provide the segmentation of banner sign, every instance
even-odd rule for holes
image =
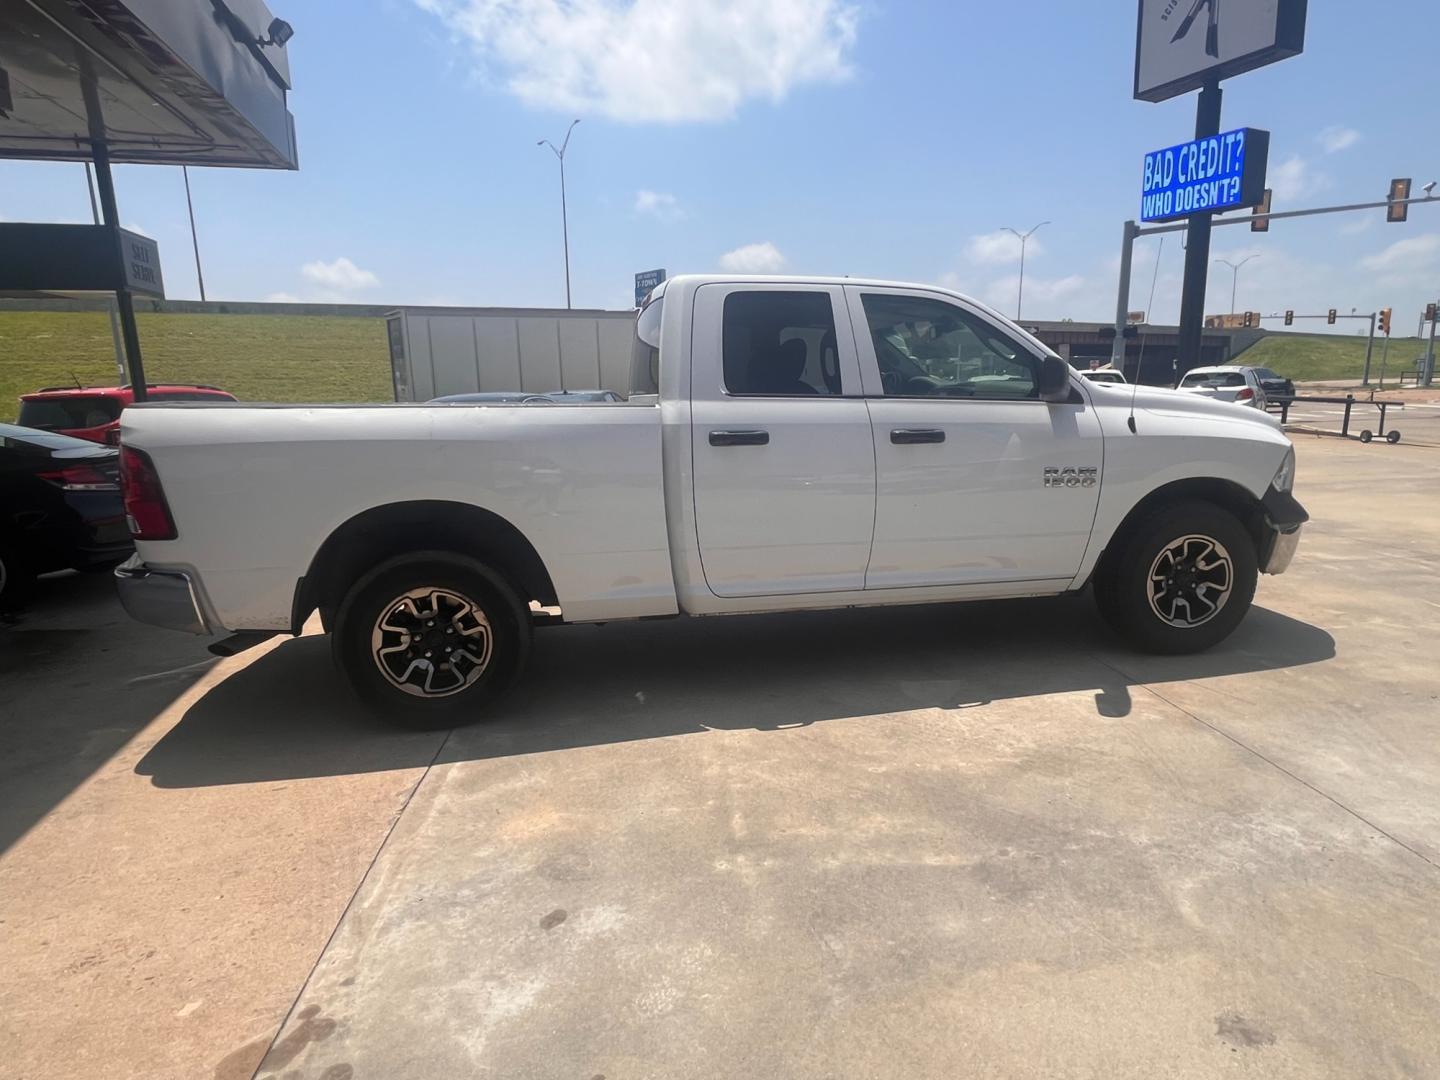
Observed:
[[[635,307],[639,308],[643,306],[645,299],[653,289],[666,280],[666,269],[660,269],[651,270],[634,274],[635,300]]]
[[[1145,222],[1171,221],[1202,213],[1210,213],[1254,206],[1264,197],[1270,132],[1257,129],[1242,128],[1146,154],[1143,173],[1141,220]]]

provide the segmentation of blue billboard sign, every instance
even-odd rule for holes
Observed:
[[[666,272],[663,268],[636,273],[634,277],[635,291],[635,307],[639,308],[643,306],[645,299],[653,289],[666,280]]]
[[[1146,154],[1144,164],[1141,221],[1160,222],[1256,205],[1263,199],[1268,161],[1269,132],[1257,129],[1242,128]]]

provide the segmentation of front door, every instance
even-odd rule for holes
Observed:
[[[719,597],[739,597],[863,589],[875,509],[875,466],[867,404],[861,396],[858,361],[840,286],[715,283],[698,288],[695,299],[691,380],[695,511],[700,555],[707,587]]]
[[[1103,456],[1099,423],[1086,399],[1075,390],[1070,403],[1046,403],[1038,398],[1039,352],[985,312],[943,294],[849,285],[846,291],[870,407],[877,472],[877,505],[873,547],[866,576],[867,589],[1061,580],[1076,574],[1095,518]]]

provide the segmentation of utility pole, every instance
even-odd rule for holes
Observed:
[[[1004,227],[1004,231],[1009,232],[1020,240],[1021,246],[1021,251],[1019,277],[1019,286],[1017,298],[1017,310],[1016,321],[1020,321],[1023,304],[1023,282],[1025,263],[1026,246],[1030,237],[1043,226],[1052,223],[1048,221],[1043,221],[1023,234],[1012,228]]]
[[[1204,211],[1190,217],[1186,227],[1185,267],[1177,346],[1179,369],[1187,370],[1200,362],[1205,297],[1210,257],[1212,214]],[[1212,76],[1200,91],[1197,102],[1195,136],[1197,140],[1216,136],[1220,130],[1222,94],[1218,78]]]
[[[197,237],[194,212],[188,176],[188,166],[182,165],[182,173],[184,181],[189,219],[192,235],[192,240],[200,297],[202,302],[206,301],[206,296]]]
[[[116,304],[113,297],[108,297],[106,303],[112,337],[112,342],[118,375],[118,384],[124,384],[127,380],[124,353]],[[87,185],[92,211],[92,219],[94,224],[98,225],[102,224],[100,211],[97,203],[91,162],[85,161]]]
[[[1362,382],[1362,386],[1368,386],[1370,381],[1371,366],[1376,327],[1377,313],[1371,313],[1369,320],[1369,331]],[[1386,337],[1388,346],[1388,333]]]
[[[536,146],[548,146],[555,155],[559,162],[562,209],[562,234],[563,238],[566,291],[566,308],[571,308],[571,290],[568,248],[568,217],[566,201],[564,160],[570,137],[574,127],[581,121],[577,118],[571,123],[558,150],[548,139],[541,139]]]
[[[1421,386],[1428,388],[1432,386],[1435,361],[1436,319],[1431,319],[1424,369],[1421,375]]]

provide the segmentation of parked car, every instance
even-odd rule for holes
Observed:
[[[1104,368],[1083,370],[1079,373],[1091,382],[1121,385],[1128,385],[1122,373],[1115,368]]]
[[[472,392],[447,395],[431,399],[427,404],[566,404],[608,402],[618,402],[624,400],[618,393],[606,390],[566,390],[541,393],[510,391]]]
[[[134,403],[134,389],[128,385],[114,387],[50,387],[22,396],[17,422],[22,425],[109,445],[118,444],[120,414],[125,407]],[[148,384],[149,401],[237,401],[233,395],[214,386],[176,384]]]
[[[1234,365],[1253,372],[1263,391],[1268,405],[1275,404],[1278,398],[1294,397],[1295,392],[1293,381],[1280,375],[1272,370],[1264,367],[1253,367],[1245,365]]]
[[[515,681],[530,650],[533,625],[1055,595],[1093,586],[1103,616],[1136,648],[1167,654],[1202,650],[1227,637],[1249,610],[1259,574],[1285,571],[1307,515],[1293,497],[1294,451],[1275,419],[1200,396],[1141,386],[1123,395],[1092,386],[1035,337],[989,308],[945,289],[841,278],[685,277],[659,285],[636,319],[631,406],[474,410],[424,405],[370,407],[134,406],[122,418],[125,494],[139,552],[116,571],[123,604],[136,619],[198,633],[238,635],[211,647],[226,653],[300,627],[317,607],[340,668],[360,696],[403,724],[445,727],[475,719]]]
[[[108,568],[121,562],[134,551],[119,487],[118,450],[59,434],[0,423],[0,610],[8,609],[24,597],[36,575],[54,570]]]
[[[1183,376],[1177,389],[1182,392],[1204,396],[1216,401],[1229,402],[1263,411],[1266,407],[1266,397],[1254,369],[1234,366],[1212,366],[1192,369]]]

